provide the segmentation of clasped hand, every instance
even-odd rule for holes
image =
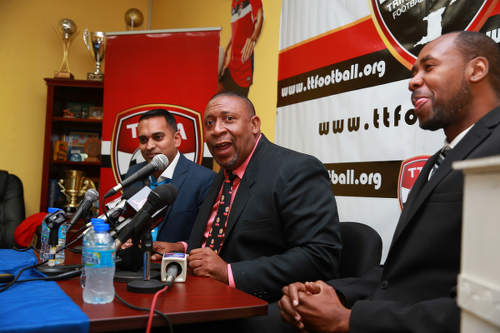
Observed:
[[[281,311],[281,315],[283,319],[301,330],[325,332],[348,332],[351,310],[344,307],[340,301],[335,290],[329,285],[322,281],[301,283],[296,282],[282,288],[283,296],[278,303]]]

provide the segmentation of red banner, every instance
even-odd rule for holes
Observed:
[[[219,29],[205,29],[207,30],[153,31],[145,33],[112,33],[107,35],[106,56],[106,68],[104,86],[104,110],[102,140],[102,155],[103,165],[101,169],[100,190],[102,194],[122,180],[130,165],[143,161],[138,146],[137,129],[138,119],[142,113],[155,108],[163,108],[168,110],[176,117],[182,140],[180,151],[193,161],[200,163],[203,157],[203,137],[202,126],[203,112],[209,98],[216,92],[219,48]]]

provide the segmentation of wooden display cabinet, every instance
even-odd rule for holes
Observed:
[[[94,81],[45,78],[47,86],[46,120],[45,129],[40,211],[46,213],[50,200],[51,205],[61,206],[61,199],[55,201],[54,192],[58,180],[64,177],[64,172],[71,169],[83,171],[86,177],[90,177],[98,188],[100,168],[100,141],[102,129],[103,82]],[[64,158],[65,143],[60,141],[65,141],[68,152]],[[54,155],[55,144],[59,140],[58,147]],[[87,143],[89,137],[93,143]],[[99,120],[99,108],[101,115]],[[72,141],[73,146],[67,140]]]

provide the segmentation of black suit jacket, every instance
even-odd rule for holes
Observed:
[[[262,135],[239,186],[229,216],[225,239],[220,252],[221,258],[230,263],[236,287],[242,290],[269,301],[275,301],[281,297],[281,287],[296,281],[310,281],[335,277],[338,271],[341,246],[337,208],[327,172],[319,160],[313,157],[283,148],[271,143]],[[201,207],[190,237],[189,249],[201,247],[208,219],[224,178],[223,170],[217,176],[209,191],[205,200]]]
[[[429,172],[438,157],[436,153],[427,162],[410,192],[396,228],[388,255],[383,269],[378,268],[360,279],[348,279],[329,281],[333,286],[344,295],[348,305],[353,305],[350,323],[351,332],[458,332],[460,315],[455,296],[455,288],[460,267],[462,216],[463,172],[452,169],[452,162],[456,161],[500,154],[500,108],[496,108],[479,120],[453,149],[449,151],[436,173],[428,180]]]
[[[211,184],[216,174],[212,171],[189,160],[181,154],[173,174],[172,182],[178,190],[177,198],[168,210],[162,223],[158,226],[159,230],[157,240],[170,242],[187,241],[191,232],[192,227],[200,206],[204,199]],[[146,179],[131,184],[124,192],[123,196],[129,198],[138,191],[148,184]],[[147,164],[144,162],[131,167],[127,173],[126,178]]]

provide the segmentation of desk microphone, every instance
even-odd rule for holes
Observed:
[[[147,164],[129,177],[124,180],[108,191],[104,196],[104,198],[108,198],[108,197],[113,195],[119,191],[123,188],[153,173],[154,171],[163,170],[168,166],[169,162],[167,157],[163,154],[159,154],[154,156],[151,162]]]
[[[175,282],[185,282],[186,278],[187,266],[187,255],[184,253],[164,253],[162,258],[161,269],[161,281],[166,283],[169,287]]]

